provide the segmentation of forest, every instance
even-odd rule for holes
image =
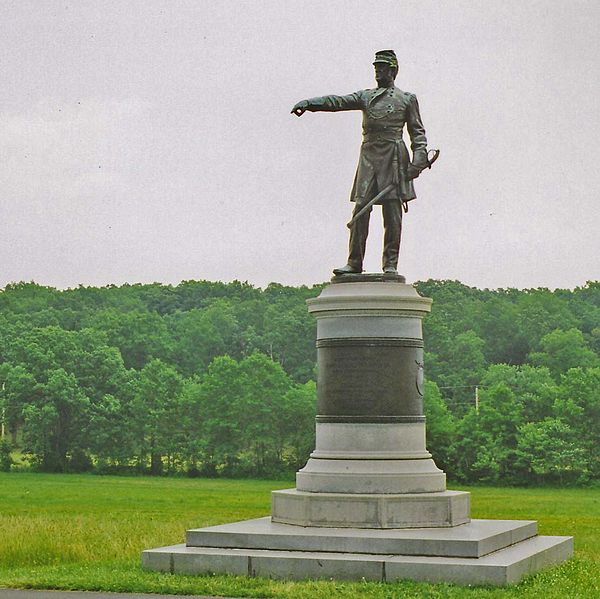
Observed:
[[[140,284],[60,290],[31,283],[9,284],[0,293],[0,470],[241,477],[287,476],[303,465],[313,447],[316,400],[315,320],[307,313],[305,299],[319,295],[322,285],[293,287],[272,283],[263,289],[244,282],[185,281],[178,285]],[[432,312],[424,323],[428,447],[451,481],[460,483],[589,485],[600,480],[600,282],[590,282],[573,290],[518,289],[480,290],[455,281],[430,280],[414,284],[421,295],[433,298]]]

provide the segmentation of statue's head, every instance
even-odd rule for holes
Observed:
[[[383,50],[377,51],[373,64],[375,68],[375,77],[379,86],[388,87],[392,85],[398,72],[398,62],[394,50]]]

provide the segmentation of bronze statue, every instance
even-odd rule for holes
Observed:
[[[374,64],[377,88],[363,90],[344,96],[331,95],[304,100],[296,104],[291,112],[299,117],[305,112],[359,110],[363,111],[363,138],[358,165],[350,198],[355,204],[352,221],[348,224],[350,231],[349,255],[347,265],[333,270],[336,275],[361,273],[366,246],[371,208],[372,204],[382,204],[384,232],[383,273],[397,274],[397,268],[402,222],[402,211],[408,208],[407,202],[416,197],[412,180],[418,176],[422,170],[431,166],[439,154],[436,149],[430,160],[428,155],[426,137],[415,95],[398,89],[394,84],[398,69],[397,57],[393,50],[384,50],[376,53]],[[402,138],[403,130],[406,124],[411,141],[412,161]]]

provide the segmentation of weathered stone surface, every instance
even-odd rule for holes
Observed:
[[[184,545],[175,545],[166,547],[148,550],[142,552],[142,567],[147,570],[184,574],[197,575],[219,573],[225,573],[242,576],[251,575],[248,566],[248,555],[240,551],[213,547],[208,549],[204,548],[191,548]]]
[[[468,524],[447,528],[394,529],[375,530],[360,528],[302,527],[272,522],[270,517],[196,529],[187,530],[186,541],[188,547],[199,546],[246,549],[263,549],[293,551],[338,552],[373,554],[392,554],[455,557],[480,557],[537,535],[537,523],[533,521],[473,520]]]
[[[301,526],[359,528],[402,528],[447,527],[456,526],[470,522],[470,493],[455,491],[447,491],[435,493],[391,494],[321,493],[301,492],[297,488],[272,492],[272,520],[276,522]]]
[[[555,565],[569,559],[573,554],[573,537],[537,536],[477,559],[453,558],[441,558],[393,556],[385,561],[386,581],[391,582],[404,579],[432,582],[449,582],[464,585],[489,585],[500,586],[516,584],[524,577],[535,573],[549,566]]]
[[[173,566],[173,560],[172,556],[174,551],[179,551],[180,545],[165,547],[154,549],[145,550],[142,554],[142,567],[148,570],[163,572],[172,572]]]
[[[335,423],[318,421],[316,425],[316,448],[311,454],[312,458],[326,459],[397,460],[424,459],[431,458],[431,454],[426,450],[425,441],[425,421],[383,423],[373,423],[351,422]]]
[[[344,494],[394,494],[437,493],[444,492],[446,488],[446,478],[444,473],[439,470],[432,459],[377,460],[359,459],[317,459],[311,458],[305,467],[296,474],[297,490],[315,493]]]
[[[366,338],[371,337],[382,339],[388,338],[411,339],[422,339],[422,323],[420,318],[406,315],[402,318],[377,311],[355,314],[349,314],[345,311],[340,314],[331,314],[318,320],[318,339]]]
[[[395,281],[387,282],[345,282],[327,286],[317,298],[307,300],[309,312],[318,317],[370,314],[378,313],[382,316],[400,315],[407,317],[415,316],[421,318],[431,310],[432,299],[421,297],[413,286]],[[317,334],[317,339],[323,338]]]
[[[321,579],[392,581],[404,579],[433,582],[451,582],[464,585],[504,585],[517,583],[525,576],[568,559],[573,553],[572,537],[534,537],[479,558],[423,556],[327,552],[265,550],[255,549],[229,549],[209,547],[190,547],[181,545],[152,550],[144,552],[142,562],[145,569],[154,569],[148,554],[163,553],[172,565],[171,572],[186,574],[210,574],[214,573],[269,577],[288,580]]]

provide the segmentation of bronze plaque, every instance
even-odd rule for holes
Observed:
[[[423,416],[423,400],[415,381],[418,379],[423,361],[423,349],[412,340],[374,339],[367,341],[354,339],[344,339],[318,343],[318,414],[325,416]]]

